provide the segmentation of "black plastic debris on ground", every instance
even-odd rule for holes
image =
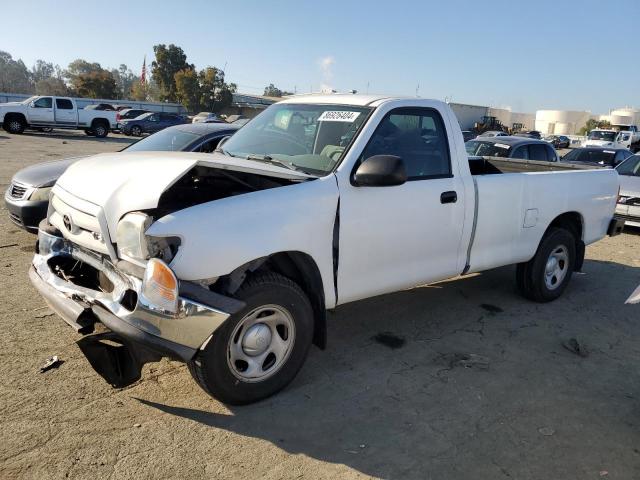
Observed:
[[[398,349],[404,346],[406,342],[404,338],[394,334],[391,332],[381,332],[371,337],[374,341],[392,349]]]
[[[501,308],[497,306],[490,304],[482,304],[479,306],[488,312],[494,314],[498,313],[502,313],[504,310]]]
[[[567,350],[583,358],[588,357],[589,353],[585,345],[579,343],[579,341],[575,338],[571,338],[562,342],[562,346]]]

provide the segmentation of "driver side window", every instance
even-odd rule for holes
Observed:
[[[364,151],[361,160],[377,155],[393,155],[402,158],[406,167],[408,180],[416,180],[432,178],[442,178],[451,176],[451,168],[448,141],[444,124],[440,115],[435,109],[425,108],[400,108],[392,111],[381,121]]]
[[[34,108],[52,108],[52,98],[50,97],[44,97],[39,99],[34,102]]]

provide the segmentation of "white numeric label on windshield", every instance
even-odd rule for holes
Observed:
[[[361,112],[345,111],[324,111],[317,121],[328,121],[347,122],[352,123],[357,119]]]

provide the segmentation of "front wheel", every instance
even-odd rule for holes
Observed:
[[[22,134],[26,127],[25,123],[20,117],[14,116],[4,121],[3,127],[6,131],[12,134]]]
[[[535,255],[529,262],[518,264],[516,271],[516,280],[518,288],[525,298],[542,303],[552,301],[561,296],[570,281],[575,264],[576,256],[576,240],[573,234],[564,229],[555,227],[546,232],[542,239]]]
[[[267,397],[279,391],[292,381],[304,363],[312,340],[313,328],[313,312],[308,298],[297,284],[285,277],[274,273],[265,273],[248,280],[237,293],[237,297],[246,302],[246,307],[228,319],[215,333],[204,349],[189,363],[189,370],[196,381],[207,393],[227,404],[238,405],[251,403]]]
[[[133,126],[131,129],[131,135],[135,136],[137,137],[142,136],[142,131],[141,127],[137,126]]]

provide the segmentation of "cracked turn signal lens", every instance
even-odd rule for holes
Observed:
[[[141,289],[141,300],[148,308],[161,311],[176,314],[178,307],[178,281],[171,269],[162,261],[158,259],[152,259],[148,261]]]

